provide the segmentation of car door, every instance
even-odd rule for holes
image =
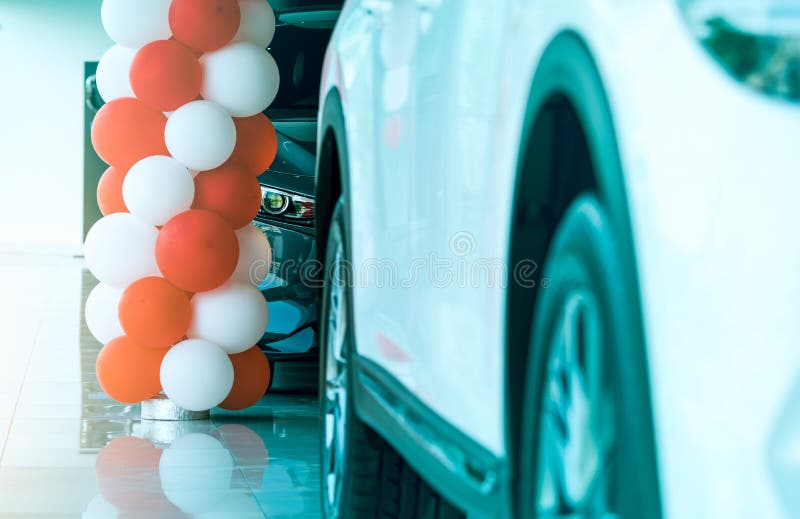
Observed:
[[[377,37],[372,49],[374,64],[374,94],[370,101],[373,116],[374,168],[365,184],[352,185],[353,193],[360,189],[360,196],[352,198],[353,210],[357,212],[361,204],[375,209],[372,213],[363,215],[369,222],[359,221],[358,228],[354,227],[354,254],[358,291],[355,302],[358,321],[357,337],[359,352],[383,366],[413,391],[416,387],[413,366],[418,362],[412,347],[408,317],[414,302],[411,295],[415,280],[410,246],[416,232],[416,220],[411,199],[417,179],[413,170],[416,143],[415,124],[414,59],[416,55],[415,35],[418,22],[418,6],[415,0],[366,0],[362,5],[368,6],[378,22]],[[372,230],[367,237],[363,231],[368,228]]]
[[[492,208],[491,131],[501,80],[495,73],[499,68],[507,0],[368,0],[378,20],[378,44],[374,46],[373,150],[358,152],[375,158],[367,183],[352,182],[352,214],[362,214],[354,231],[354,263],[359,282],[356,302],[358,352],[382,365],[430,408],[496,452],[502,452],[502,333],[504,264],[494,251],[508,240],[501,231],[508,226]]]
[[[415,134],[412,182],[409,187],[409,211],[416,226],[409,256],[432,257],[430,274],[414,285],[408,297],[417,304],[411,305],[406,321],[414,332],[415,372],[426,402],[449,421],[497,453],[502,450],[504,297],[504,285],[509,273],[502,252],[507,249],[508,203],[498,192],[491,154],[498,103],[502,96],[503,78],[499,75],[506,18],[509,12],[506,0],[415,0],[420,11],[413,90],[416,94],[413,117]]]

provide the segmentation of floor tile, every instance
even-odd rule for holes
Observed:
[[[10,426],[11,422],[10,420],[6,420],[0,419],[0,453],[4,448]]]
[[[17,392],[11,393],[0,393],[0,420],[10,420],[14,412],[15,407],[19,396]]]
[[[82,467],[10,468],[0,467],[0,515],[7,514],[12,517],[18,517],[39,514],[46,516],[55,517],[61,514],[79,515],[85,510],[86,506],[97,493],[97,485],[93,464]]]

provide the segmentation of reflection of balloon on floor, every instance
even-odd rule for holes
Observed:
[[[203,512],[191,515],[193,518],[202,519],[229,519],[234,518],[238,519],[249,518],[262,518],[264,515],[258,503],[251,495],[243,493],[234,493],[226,496],[214,506]]]
[[[222,500],[229,491],[234,464],[232,456],[218,440],[206,434],[195,433],[180,438],[164,451],[159,464],[159,472],[164,492],[168,499],[186,513],[198,513],[211,508]]]
[[[262,517],[263,513],[250,490],[261,487],[264,467],[267,463],[268,452],[261,438],[250,429],[242,425],[227,424],[213,429],[209,421],[207,432],[183,433],[179,422],[173,422],[176,436],[169,439],[170,443],[162,448],[142,438],[130,436],[115,439],[99,452],[96,463],[96,473],[100,495],[90,502],[84,514],[85,518],[134,517],[182,517],[186,516],[216,518],[239,517]],[[159,434],[166,432],[160,427]]]
[[[159,462],[163,453],[148,441],[136,437],[129,436],[115,439],[99,452],[95,466],[95,470],[100,494],[105,501],[119,512],[164,513],[168,512],[175,513],[180,511],[166,497],[163,492],[159,474]]]
[[[82,519],[115,519],[119,517],[119,512],[116,508],[103,498],[102,494],[99,494],[90,501],[82,515]]]
[[[215,429],[211,434],[227,445],[239,470],[235,470],[233,476],[234,480],[244,477],[243,485],[252,489],[260,489],[262,486],[264,471],[269,462],[269,453],[261,438],[251,429],[245,426],[237,424],[225,424]]]

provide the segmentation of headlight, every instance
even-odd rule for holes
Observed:
[[[279,215],[285,212],[291,202],[291,198],[288,196],[274,191],[264,190],[263,193],[263,201],[262,206],[265,212],[272,215]]]
[[[694,33],[705,47],[730,74],[743,83],[763,93],[796,101],[800,100],[800,0],[678,0]]]
[[[280,219],[294,220],[300,223],[311,224],[313,221],[315,204],[313,199],[294,194],[267,186],[261,185],[262,197],[262,212],[271,217],[276,217]]]

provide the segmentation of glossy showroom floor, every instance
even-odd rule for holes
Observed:
[[[0,256],[0,503],[0,517],[75,517],[96,518],[131,517],[319,517],[318,417],[315,397],[296,393],[271,394],[250,410],[238,412],[213,412],[211,421],[180,423],[139,421],[139,406],[121,405],[109,400],[99,388],[93,370],[100,345],[89,334],[81,318],[83,301],[95,283],[79,259],[24,256]]]

